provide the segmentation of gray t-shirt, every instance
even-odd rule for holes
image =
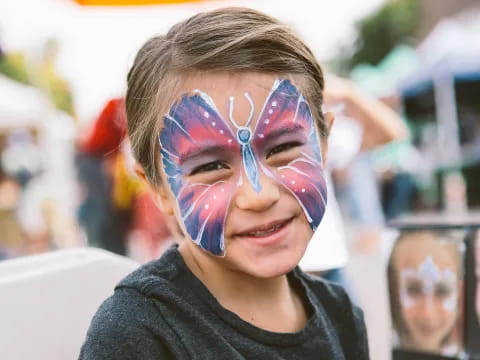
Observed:
[[[143,266],[129,275],[116,286],[115,293],[102,304],[93,319],[80,355],[80,360],[117,359],[206,359],[303,359],[349,359],[360,360],[369,359],[366,331],[361,310],[353,305],[342,288],[319,278],[305,274],[298,267],[288,274],[288,279],[302,297],[310,317],[304,329],[295,333],[275,333],[258,328],[240,318],[234,313],[222,307],[210,292],[188,268],[176,246],[172,246],[161,258]]]

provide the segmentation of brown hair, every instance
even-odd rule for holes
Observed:
[[[328,134],[321,110],[324,82],[322,71],[312,52],[291,29],[274,18],[248,8],[223,8],[218,10],[198,14],[171,27],[167,34],[151,38],[140,49],[128,74],[127,83],[126,107],[128,122],[128,130],[135,158],[143,167],[150,182],[156,185],[160,183],[160,174],[157,168],[159,148],[158,138],[160,127],[159,115],[164,114],[171,105],[177,95],[182,77],[189,73],[198,71],[261,72],[300,76],[302,92],[308,101],[322,138]]]

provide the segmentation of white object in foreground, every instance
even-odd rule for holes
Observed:
[[[14,259],[0,262],[0,358],[4,360],[76,359],[93,315],[101,303],[113,293],[114,286],[126,275],[139,265],[126,258],[99,249],[87,248],[55,251],[51,253]]]

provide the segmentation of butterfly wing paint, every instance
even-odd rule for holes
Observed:
[[[209,144],[221,145],[234,151],[241,151],[231,131],[219,114],[210,98],[205,94],[198,92],[192,96],[185,96],[171,108],[170,112],[164,117],[164,126],[160,135],[160,140],[162,159],[167,178],[173,193],[177,200],[179,210],[185,229],[192,239],[196,243],[202,248],[216,255],[224,255],[224,224],[226,213],[233,191],[231,182],[219,182],[211,184],[190,183],[184,179],[186,175],[181,166],[181,156],[190,149],[200,148]]]
[[[317,228],[324,214],[327,200],[327,193],[323,170],[320,144],[311,112],[307,103],[296,87],[288,80],[277,80],[274,85],[261,113],[254,134],[255,141],[260,144],[267,133],[283,128],[292,128],[299,127],[304,129],[307,133],[307,140],[303,148],[301,156],[288,164],[271,171],[263,165],[264,172],[284,185],[298,200],[313,230]]]

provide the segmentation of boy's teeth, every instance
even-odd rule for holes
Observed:
[[[257,231],[249,233],[246,235],[258,237],[259,236],[264,236],[274,232],[282,227],[283,224],[278,224],[267,230],[263,231]]]

